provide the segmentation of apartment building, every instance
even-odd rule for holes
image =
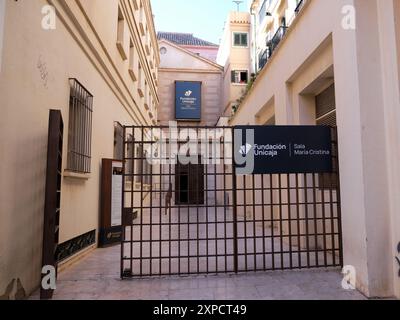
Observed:
[[[56,253],[60,271],[70,263],[97,246],[99,224],[101,164],[103,158],[121,160],[123,151],[122,125],[156,125],[159,101],[157,86],[159,51],[150,0],[93,0],[89,1],[63,0],[1,1],[0,4],[0,119],[0,148],[1,152],[0,177],[0,296],[15,279],[20,283],[26,296],[39,287],[41,275],[46,184],[46,157],[48,153],[49,110],[57,110],[63,121],[62,127],[59,120],[60,140],[56,142],[61,147],[57,154],[59,159],[57,201],[58,203],[55,240],[59,244]]]
[[[252,66],[255,73],[262,69],[285,34],[287,29],[291,24],[300,10],[304,2],[299,0],[277,1],[271,0],[252,1],[250,10],[252,17],[252,33],[253,37],[251,54],[252,60]]]
[[[249,13],[245,12],[230,12],[226,22],[217,59],[217,63],[224,67],[223,86],[223,116],[230,116],[233,109],[236,110],[238,104],[238,100],[244,95],[247,90],[247,84],[251,81],[252,75],[250,47],[251,37],[251,18]]]
[[[330,1],[254,0],[251,5],[253,20],[253,30],[252,65],[257,78],[230,121],[230,125],[314,125],[319,124],[336,126],[338,131],[338,145],[344,264],[355,268],[357,289],[369,297],[381,297],[400,296],[400,286],[398,258],[399,254],[400,228],[399,212],[400,204],[400,169],[398,161],[400,157],[400,132],[398,124],[400,120],[400,3],[395,0],[344,0]],[[320,184],[318,190],[325,197],[332,191]]]

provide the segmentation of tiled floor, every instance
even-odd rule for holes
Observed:
[[[98,249],[77,264],[60,274],[54,299],[65,300],[75,299],[80,300],[88,299],[115,300],[179,300],[183,299],[198,300],[232,300],[241,299],[245,300],[300,299],[327,299],[332,300],[337,299],[354,300],[365,299],[358,291],[346,291],[341,288],[342,277],[338,270],[330,270],[252,273],[235,275],[207,276],[180,278],[157,278],[138,280],[119,280],[119,270],[120,246],[106,249]],[[35,293],[30,299],[37,299],[39,293]]]

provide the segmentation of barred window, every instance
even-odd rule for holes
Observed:
[[[136,180],[135,178],[136,183],[142,183],[145,185],[149,185],[151,180],[151,165],[148,161],[147,159],[148,155],[146,150],[145,152],[143,145],[141,145],[136,148],[137,160],[135,165],[136,167]]]
[[[113,155],[114,160],[120,160],[122,161],[124,157],[124,129],[122,125],[118,122],[115,122],[114,125],[114,157]]]
[[[93,97],[77,79],[70,79],[70,91],[69,114],[68,152],[67,166],[67,170],[78,173],[91,173],[91,147],[93,101]]]
[[[144,146],[140,145],[136,148],[136,164],[135,162],[136,169],[136,175],[135,182],[137,183],[141,183],[142,179],[143,167],[143,147]]]
[[[126,163],[126,174],[128,175],[127,180],[128,181],[132,183],[135,181],[133,177],[133,174],[135,174],[134,170],[135,156],[133,145],[134,145],[133,141],[133,137],[130,133],[127,137],[126,159],[124,159]],[[123,147],[123,152],[125,152],[125,147]]]

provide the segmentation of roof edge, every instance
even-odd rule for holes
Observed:
[[[164,42],[171,46],[188,54],[197,59],[202,60],[202,61],[220,69],[222,72],[224,69],[224,67],[213,61],[198,55],[197,55],[190,51],[172,42],[165,39],[161,39],[160,38],[159,43]]]

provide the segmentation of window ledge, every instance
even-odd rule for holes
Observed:
[[[127,59],[127,55],[125,51],[124,47],[121,41],[117,41],[117,47],[122,59],[124,60],[122,61],[126,61]]]
[[[138,93],[141,98],[145,97],[144,96],[143,90],[140,88],[138,88]]]
[[[128,71],[130,75],[132,80],[135,82],[137,81],[137,78],[133,69],[134,68],[129,68]]]
[[[143,22],[140,22],[139,25],[142,37],[143,36],[145,36],[146,35],[144,26]]]
[[[89,180],[91,178],[91,174],[78,173],[66,170],[65,169],[63,176],[66,178],[68,178],[80,180]]]

